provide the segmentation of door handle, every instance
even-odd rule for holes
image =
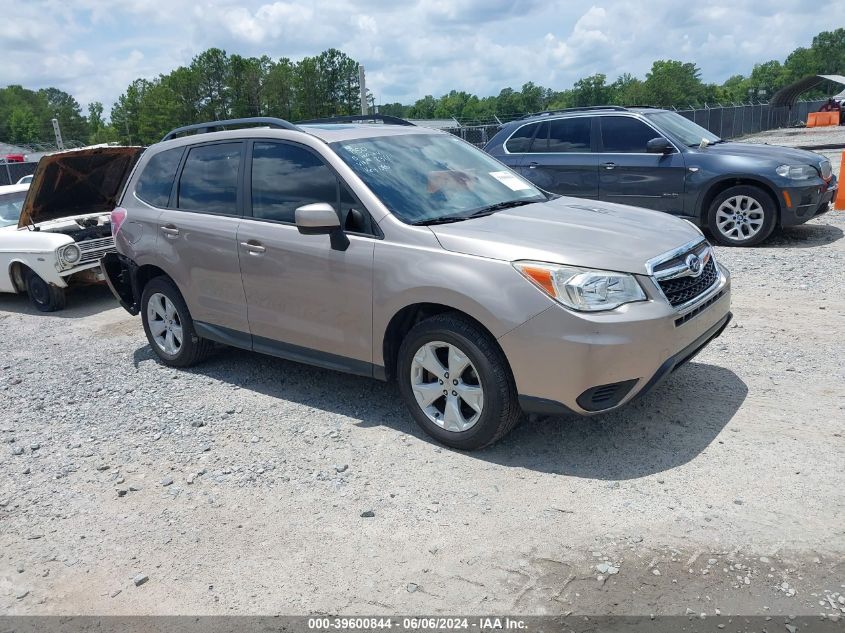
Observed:
[[[161,231],[168,237],[177,237],[179,234],[179,229],[172,225],[166,225],[160,227]]]
[[[606,170],[611,170],[615,168],[616,166],[617,165],[613,162],[606,162],[608,163],[604,163],[603,165]]]
[[[240,242],[240,245],[251,254],[258,255],[266,252],[266,248],[259,243],[253,240],[249,240],[251,241]]]
[[[531,169],[536,169],[539,165],[539,163],[537,162],[531,162],[528,164],[528,168]]]

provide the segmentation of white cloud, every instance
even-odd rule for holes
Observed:
[[[813,35],[830,25],[817,22],[816,3],[809,0],[781,0],[773,4],[750,0],[712,0],[694,5],[673,0],[595,0],[584,2],[561,0],[324,0],[122,0],[119,4],[111,0],[5,0],[0,39],[4,44],[4,64],[0,66],[0,85],[19,82],[30,88],[55,86],[73,93],[82,103],[101,99],[108,107],[134,78],[168,72],[213,45],[234,53],[298,59],[335,46],[366,65],[369,86],[380,101],[409,103],[427,94],[440,95],[453,88],[486,95],[530,81],[556,89],[569,88],[578,78],[600,71],[612,79],[626,71],[642,77],[655,59],[673,58],[697,63],[706,81],[722,81],[734,73],[749,73],[756,62],[783,58],[797,46],[808,46]]]

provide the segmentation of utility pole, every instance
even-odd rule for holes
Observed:
[[[359,64],[359,77],[360,99],[361,115],[368,115],[368,107],[366,93],[365,71],[364,66]]]
[[[64,146],[60,128],[59,122],[57,118],[52,118],[52,124],[55,136],[56,143],[58,150],[65,150]]]

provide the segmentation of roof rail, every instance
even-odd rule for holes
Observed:
[[[207,133],[226,126],[245,125],[262,125],[277,128],[297,131],[301,131],[297,126],[283,119],[271,117],[250,117],[244,118],[215,121],[188,125],[173,129],[163,137],[162,141],[170,140],[181,134],[196,131],[199,133]]]
[[[319,124],[328,123],[332,124],[337,123],[370,122],[380,121],[385,124],[390,124],[406,126],[413,126],[416,124],[401,118],[390,115],[378,114],[369,114],[367,115],[341,115],[330,117],[297,121],[297,124]]]
[[[665,109],[658,106],[650,105],[634,104],[636,105],[632,105],[624,106],[629,109],[633,108],[646,109]]]
[[[567,108],[537,112],[523,116],[519,120],[525,119],[537,116],[545,116],[562,113],[589,111],[611,110],[616,111],[627,111],[626,107],[615,105],[606,105],[602,106],[588,106]]]

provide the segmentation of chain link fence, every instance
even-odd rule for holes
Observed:
[[[675,111],[679,114],[705,128],[721,138],[728,139],[779,128],[795,126],[805,122],[809,113],[818,111],[827,99],[810,101],[799,101],[791,107],[777,107],[767,104],[743,104],[708,107]],[[481,148],[493,137],[500,127],[499,123],[445,128],[445,130]]]

